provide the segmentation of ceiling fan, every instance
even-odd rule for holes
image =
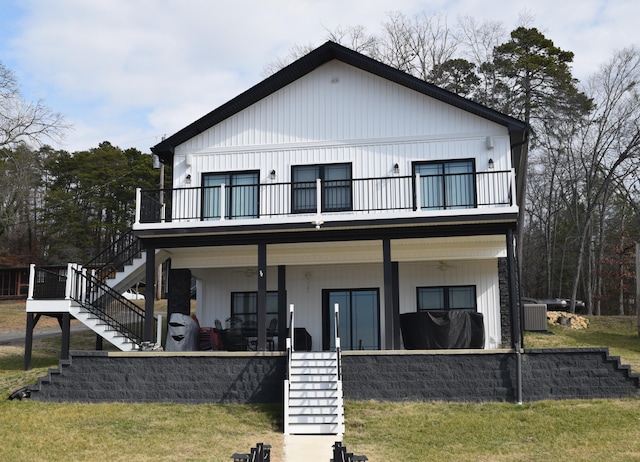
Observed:
[[[446,271],[451,268],[454,268],[454,265],[452,265],[446,261],[442,260],[439,260],[438,262],[433,265],[434,266],[441,271]]]
[[[247,267],[247,268],[232,271],[232,273],[237,273],[244,274],[244,276],[248,278],[253,277],[257,275],[258,271],[256,268],[251,268]]]

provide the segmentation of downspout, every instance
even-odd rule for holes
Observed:
[[[509,295],[509,302],[511,314],[511,327],[512,345],[515,352],[516,366],[516,398],[518,406],[523,403],[522,391],[523,387],[521,343],[520,322],[520,313],[518,299],[516,292],[517,287],[516,272],[516,268],[513,230],[509,227],[506,234],[507,246],[507,255]]]

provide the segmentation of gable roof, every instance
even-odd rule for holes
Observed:
[[[524,146],[529,128],[524,122],[462,97],[429,83],[333,42],[329,41],[266,79],[177,132],[151,148],[152,153],[158,155],[163,163],[171,162],[175,147],[181,144],[275,92],[311,72],[318,67],[332,60],[338,60],[362,70],[403,86],[504,126],[508,128],[513,146]],[[514,157],[521,157],[516,152]]]

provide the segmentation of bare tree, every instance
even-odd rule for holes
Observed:
[[[328,35],[328,39],[342,45],[355,51],[371,57],[375,58],[379,55],[378,45],[378,38],[374,35],[367,34],[365,26],[360,25],[349,26],[348,27],[340,26],[332,30],[327,30]]]
[[[316,48],[313,44],[310,43],[306,45],[295,45],[291,48],[286,56],[278,58],[277,59],[266,64],[262,72],[262,77],[265,78],[277,72]]]
[[[64,131],[69,127],[64,123],[62,115],[51,110],[40,100],[34,103],[25,101],[21,96],[15,74],[0,62],[0,148],[12,148],[23,142],[30,144],[42,145],[45,140],[54,141],[62,139]]]
[[[480,79],[477,92],[474,96],[474,100],[491,107],[496,107],[499,82],[496,67],[493,63],[494,57],[494,49],[506,39],[507,33],[502,23],[495,21],[485,21],[479,24],[474,18],[466,16],[459,19],[456,35],[464,57],[470,62],[474,64]]]
[[[632,46],[619,52],[595,74],[589,80],[586,93],[594,99],[595,107],[585,123],[579,127],[571,141],[572,158],[576,160],[569,173],[573,183],[578,189],[576,198],[580,198],[574,210],[574,218],[579,237],[578,253],[572,287],[570,311],[575,312],[575,301],[587,247],[591,241],[592,223],[599,206],[606,197],[610,196],[611,189],[617,184],[626,180],[640,165],[640,95],[636,84],[640,79],[640,51]],[[587,298],[592,295],[589,283]]]

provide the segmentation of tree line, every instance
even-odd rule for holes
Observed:
[[[573,52],[560,49],[525,17],[510,33],[499,21],[478,22],[468,16],[450,24],[446,15],[434,13],[409,17],[400,12],[391,12],[375,34],[356,24],[327,31],[327,38],[464,97],[525,121],[531,127],[526,188],[526,207],[518,225],[518,259],[524,295],[536,298],[570,298],[572,312],[577,299],[584,300],[589,314],[629,314],[635,312],[635,242],[640,240],[638,173],[640,157],[640,50],[634,45],[615,51],[607,62],[595,64],[592,73],[583,83],[572,75]],[[135,187],[155,188],[159,181],[152,168],[150,156],[133,149],[123,150],[106,142],[90,150],[73,153],[55,151],[48,146],[30,147],[66,130],[62,118],[40,104],[30,105],[36,123],[26,124],[2,103],[11,97],[20,101],[14,76],[2,66],[0,109],[3,123],[19,128],[1,131],[15,135],[0,140],[0,188],[4,191],[0,208],[0,265],[9,263],[86,261],[132,225]],[[311,44],[293,47],[288,56],[267,64],[264,71],[267,76],[314,48]]]
[[[58,265],[70,262],[87,263],[131,228],[135,217],[135,188],[152,189],[158,187],[159,173],[153,169],[151,156],[136,149],[121,149],[104,141],[98,147],[73,153],[44,146],[34,149],[21,142],[14,147],[0,150],[0,187],[4,191],[0,211],[0,266],[22,266],[32,263]]]

